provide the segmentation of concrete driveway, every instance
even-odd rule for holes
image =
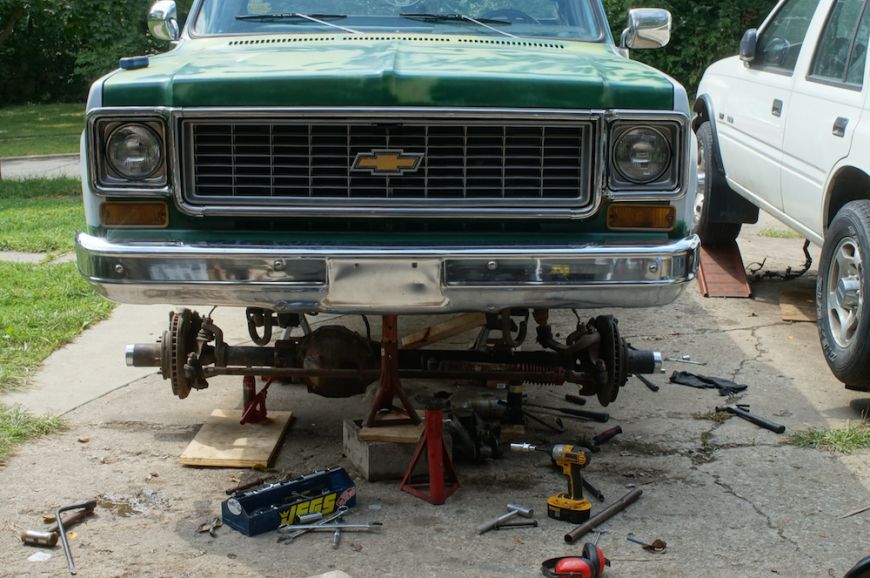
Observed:
[[[73,545],[81,576],[308,576],[339,569],[353,576],[535,576],[545,558],[580,552],[582,545],[566,546],[562,537],[571,526],[545,518],[545,498],[563,489],[565,479],[539,455],[516,454],[477,465],[458,465],[462,488],[442,506],[432,506],[398,490],[398,484],[358,482],[360,505],[352,520],[384,522],[381,533],[347,536],[338,551],[329,548],[327,535],[307,536],[289,545],[276,544],[273,533],[251,539],[224,527],[214,539],[195,530],[218,512],[224,489],[259,473],[182,467],[175,461],[213,408],[239,407],[239,379],[214,379],[210,388],[179,402],[158,374],[123,367],[123,345],[151,341],[163,328],[168,308],[120,308],[114,317],[50,359],[32,391],[9,398],[34,408],[67,411],[70,430],[27,445],[0,471],[0,514],[6,522],[0,537],[1,575],[64,575],[66,566],[59,546],[44,562],[27,561],[36,550],[18,544],[18,530],[40,526],[40,516],[58,506],[100,496],[99,515],[78,529]],[[612,501],[637,485],[645,491],[640,501],[604,525],[599,544],[613,563],[606,576],[840,576],[869,551],[870,512],[843,518],[845,514],[870,504],[870,451],[843,456],[787,445],[783,437],[735,418],[720,424],[701,417],[723,401],[715,392],[669,384],[657,375],[658,394],[632,379],[611,407],[608,425],[565,420],[570,432],[560,436],[530,428],[528,441],[566,442],[619,423],[625,432],[596,454],[584,473]],[[785,424],[789,431],[842,425],[859,419],[870,403],[869,395],[846,391],[830,374],[820,351],[814,323],[782,322],[778,305],[780,289],[811,288],[815,271],[804,280],[756,282],[752,301],[703,299],[693,285],[673,306],[652,310],[614,311],[633,345],[709,362],[705,368],[667,364],[668,370],[681,369],[725,377],[750,385],[741,399],[755,412]],[[335,464],[348,465],[341,448],[341,418],[361,417],[365,407],[359,398],[331,400],[313,396],[294,386],[270,389],[269,408],[293,410],[297,418],[279,454],[276,469],[300,473]],[[756,237],[767,223],[746,230],[742,244],[746,263],[771,255],[766,267],[779,270],[801,264],[800,240]],[[503,511],[507,502],[520,502],[536,509],[541,527],[476,535],[476,525]],[[238,343],[247,340],[239,312],[223,309],[214,315]],[[573,388],[527,386],[531,400],[551,403]],[[666,552],[654,555],[625,540],[629,532],[650,541],[658,537],[668,543]],[[569,312],[556,318],[562,334],[574,324]],[[426,319],[402,319],[403,331]],[[360,330],[358,317],[339,321]],[[457,346],[471,342],[473,334],[454,339]],[[412,393],[422,384],[405,384]]]

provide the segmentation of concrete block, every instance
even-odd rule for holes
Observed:
[[[361,422],[348,419],[343,421],[343,450],[348,459],[366,480],[370,481],[393,480],[400,480],[408,467],[418,444],[398,443],[360,440],[359,436],[361,429]],[[426,458],[422,458],[414,475],[420,475],[428,473]],[[449,435],[444,435],[444,441],[448,454],[452,454],[452,441]]]

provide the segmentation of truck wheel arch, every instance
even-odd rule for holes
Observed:
[[[699,95],[696,99],[693,108],[695,115],[692,120],[692,128],[695,132],[705,122],[709,122],[712,130],[714,142],[718,142],[718,138],[717,125],[710,95]],[[713,154],[713,160],[718,170],[724,175],[724,165],[718,147],[714,147]]]
[[[870,176],[864,171],[853,166],[845,166],[838,169],[829,181],[824,208],[824,234],[841,208],[851,201],[866,199],[870,199]]]

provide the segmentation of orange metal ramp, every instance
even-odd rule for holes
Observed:
[[[698,281],[702,294],[708,297],[728,297],[747,298],[751,296],[751,289],[746,275],[741,253],[735,240],[728,243],[717,245],[702,245],[700,252],[700,258],[698,274]]]

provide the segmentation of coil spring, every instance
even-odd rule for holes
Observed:
[[[526,363],[514,364],[514,370],[523,374],[524,381],[530,384],[539,385],[561,385],[565,383],[566,377],[566,372],[564,368],[560,367],[548,367],[542,364]]]

